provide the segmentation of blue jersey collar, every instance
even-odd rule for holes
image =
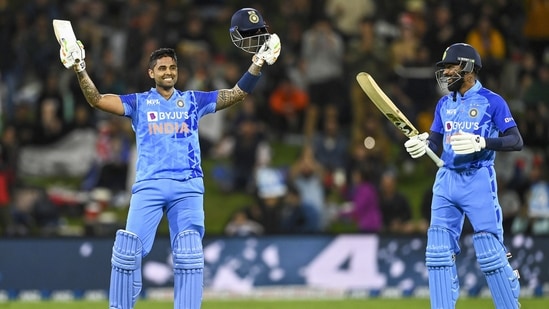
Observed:
[[[480,81],[476,80],[474,85],[468,90],[466,91],[462,97],[463,98],[465,99],[476,94],[482,87],[482,85]]]

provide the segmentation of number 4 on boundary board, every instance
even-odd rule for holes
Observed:
[[[370,74],[363,72],[357,74],[356,79],[362,89],[381,112],[405,135],[408,137],[418,136],[419,132],[403,113],[399,110],[389,97],[382,90]],[[427,146],[426,153],[435,163],[439,167],[443,167],[443,161]]]

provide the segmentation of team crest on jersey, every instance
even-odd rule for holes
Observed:
[[[181,108],[185,106],[184,101],[182,100],[178,100],[176,104],[177,104],[177,106]]]
[[[469,110],[469,116],[472,118],[476,118],[478,114],[478,110],[475,108],[473,108]]]

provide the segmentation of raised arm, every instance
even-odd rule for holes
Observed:
[[[244,98],[253,91],[261,75],[261,69],[264,64],[272,65],[276,62],[281,50],[281,45],[279,37],[275,34],[271,34],[266,42],[262,46],[257,53],[252,56],[252,63],[246,72],[232,89],[221,89],[218,94],[216,108],[217,111],[227,108],[239,102],[243,101]]]
[[[84,70],[76,72],[77,78],[81,89],[86,100],[91,107],[107,112],[118,115],[124,115],[124,108],[121,100],[119,95],[111,94],[101,94],[98,90],[94,83],[85,69]]]
[[[216,108],[217,111],[227,108],[239,102],[243,101],[246,96],[252,91],[261,75],[261,66],[255,63],[258,61],[254,61],[250,66],[248,70],[234,87],[230,89],[221,89],[218,94]]]
[[[60,59],[66,68],[73,68],[76,73],[79,84],[85,98],[91,107],[107,112],[118,115],[124,115],[124,108],[121,100],[119,96],[114,94],[101,94],[91,79],[86,70],[85,55],[85,50],[83,45],[79,40],[76,44],[63,44],[60,48]]]

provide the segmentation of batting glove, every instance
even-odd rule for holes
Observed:
[[[253,60],[256,65],[261,66],[266,62],[269,66],[275,63],[281,51],[281,43],[279,38],[277,34],[271,34],[269,38],[262,46],[256,54],[254,55]]]
[[[85,59],[85,50],[83,45],[79,39],[76,43],[68,44],[65,42],[61,45],[60,50],[60,59],[63,64],[66,68],[74,68],[77,73],[83,71],[86,67],[84,59]]]
[[[469,154],[480,151],[486,147],[486,142],[484,137],[477,135],[469,133],[463,132],[450,136],[450,143],[454,152],[457,154]]]
[[[423,133],[412,137],[404,143],[406,150],[410,155],[411,157],[415,159],[420,157],[424,155],[428,146],[427,139],[430,135],[426,132]]]

